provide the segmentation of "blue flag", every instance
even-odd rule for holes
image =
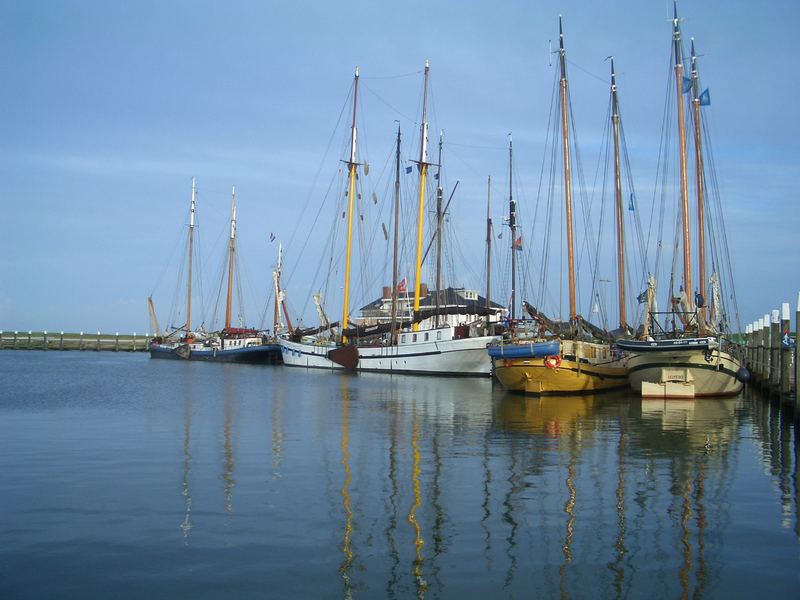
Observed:
[[[688,93],[691,89],[692,85],[692,81],[690,78],[684,77],[682,79],[682,93],[684,94]]]
[[[408,174],[411,173],[413,168],[409,166],[408,168],[407,166],[405,171],[407,175]]]
[[[707,88],[700,94],[699,99],[699,104],[702,106],[706,106],[710,105],[710,96],[709,89]]]
[[[628,210],[632,212],[635,211],[634,201],[634,197],[633,193],[630,194],[629,205]]]

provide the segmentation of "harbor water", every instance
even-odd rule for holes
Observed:
[[[666,598],[796,597],[800,583],[800,539],[797,429],[779,407],[754,395],[721,400],[647,401],[627,393],[538,399],[508,394],[490,380],[335,373],[278,367],[152,360],[141,354],[3,351],[0,362],[0,598],[102,597],[107,598],[485,598],[489,597]]]

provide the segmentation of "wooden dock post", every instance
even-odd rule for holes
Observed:
[[[752,346],[753,328],[752,324],[747,324],[745,330],[745,355],[744,366],[752,372],[753,369],[752,364],[752,359],[751,354]]]
[[[762,387],[766,386],[768,390],[770,367],[770,360],[771,356],[770,343],[771,339],[770,334],[770,314],[765,314],[763,318],[763,326],[762,333],[764,346],[764,350],[762,366],[763,370],[762,377]]]
[[[780,384],[780,350],[781,346],[780,323],[780,311],[776,309],[772,310],[770,329],[770,371],[769,382],[770,396],[779,392]]]
[[[781,358],[780,367],[780,395],[782,401],[786,401],[790,393],[791,355],[792,349],[790,339],[790,314],[789,303],[782,303],[781,312],[780,334],[781,338],[780,353]]]
[[[795,370],[795,384],[794,407],[794,417],[796,423],[800,423],[800,292],[798,292],[798,298],[796,314],[795,352],[794,356]]]
[[[760,387],[763,382],[765,348],[764,341],[764,328],[763,317],[760,317],[757,321],[757,335],[756,340],[757,346],[756,350],[757,358],[757,377]]]

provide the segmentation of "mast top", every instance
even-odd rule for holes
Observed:
[[[355,78],[358,78],[359,76],[359,68],[357,65],[355,68],[354,74]]]
[[[426,71],[429,70],[429,59],[426,59],[425,62],[425,69]]]

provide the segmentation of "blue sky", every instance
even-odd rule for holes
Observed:
[[[595,173],[608,101],[608,55],[615,55],[629,153],[640,202],[652,201],[667,74],[672,3],[666,0],[503,2],[408,2],[398,5],[375,2],[8,2],[0,0],[0,202],[3,218],[0,269],[0,329],[143,331],[149,329],[145,299],[152,292],[163,323],[174,293],[178,237],[183,235],[192,176],[197,177],[204,260],[211,290],[233,184],[238,188],[240,250],[250,324],[258,324],[268,291],[276,247],[267,240],[271,231],[287,244],[287,286],[292,306],[314,320],[305,298],[313,286],[329,221],[318,207],[343,157],[343,135],[333,132],[349,90],[355,65],[361,68],[360,151],[373,166],[376,181],[390,155],[395,119],[399,120],[410,157],[416,137],[423,62],[431,59],[433,132],[445,129],[448,185],[460,181],[450,222],[463,241],[460,254],[473,265],[450,282],[482,290],[483,236],[487,175],[492,175],[495,225],[501,223],[506,172],[506,133],[514,131],[516,187],[522,215],[536,196],[555,65],[550,65],[549,40],[557,41],[557,15],[564,14],[572,100],[586,178]],[[800,5],[790,0],[765,3],[685,0],[679,4],[684,35],[697,37],[703,83],[713,93],[708,115],[733,256],[741,318],[746,324],[782,301],[796,302],[800,273],[797,251],[800,120],[797,116]],[[389,280],[369,276],[356,300],[372,300]],[[319,209],[318,231],[309,226]]]

